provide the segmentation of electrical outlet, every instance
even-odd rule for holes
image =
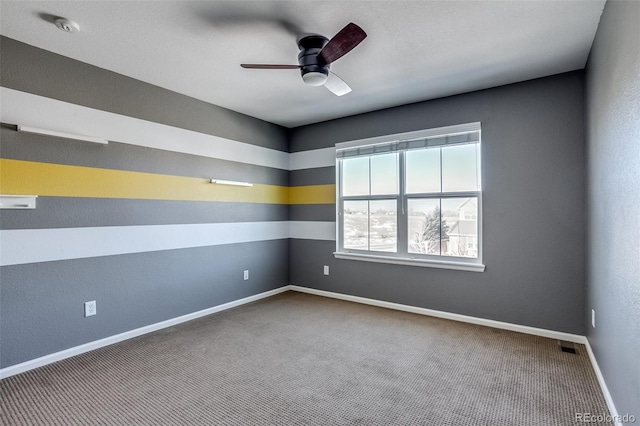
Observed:
[[[244,280],[249,280],[249,270],[244,270]]]
[[[596,310],[592,309],[592,327],[594,328],[596,327],[595,322],[595,311]]]
[[[325,265],[324,266],[324,275],[329,275],[329,266]]]
[[[92,301],[85,302],[84,306],[85,312],[85,317],[93,316],[97,314],[96,307],[96,300]]]

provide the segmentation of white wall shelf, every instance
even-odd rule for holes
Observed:
[[[0,209],[36,209],[36,200],[37,196],[33,195],[0,195]]]

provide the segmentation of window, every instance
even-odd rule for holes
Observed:
[[[336,257],[410,264],[472,270],[483,270],[481,255],[481,201],[480,122],[463,125],[353,142],[337,144],[338,237]]]

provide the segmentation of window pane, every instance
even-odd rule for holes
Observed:
[[[440,199],[408,199],[408,249],[409,253],[440,255],[441,235],[441,226]],[[446,241],[446,231],[443,236]]]
[[[476,144],[469,144],[465,145],[451,146],[442,147],[442,192],[470,191],[479,191],[479,182],[477,166],[477,151],[480,147]]]
[[[346,159],[342,160],[342,193],[344,196],[369,195],[369,157],[360,157],[356,158]]]
[[[440,148],[430,148],[432,149],[411,150],[406,152],[406,193],[410,194],[423,193],[440,192],[441,188],[440,181]]]
[[[397,200],[372,200],[370,203],[370,250],[374,251],[393,252],[397,251]]]
[[[368,215],[369,217],[368,201],[344,201],[343,205],[344,235],[344,249],[368,250],[369,226]]]
[[[391,153],[393,154],[375,155],[370,157],[371,179],[371,195],[379,195],[398,194],[398,153]]]
[[[448,243],[445,250],[443,245],[443,255],[476,258],[478,257],[478,201],[476,197],[470,198],[454,198],[442,200],[442,211],[443,229],[447,228],[448,238]]]

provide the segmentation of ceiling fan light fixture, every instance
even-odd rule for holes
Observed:
[[[302,75],[303,80],[305,84],[312,86],[321,86],[325,84],[327,80],[328,76],[321,72],[317,72],[311,71],[313,72],[308,72]]]
[[[330,39],[318,34],[307,34],[298,39],[298,47],[300,51],[298,55],[298,65],[254,64],[241,64],[241,68],[258,69],[294,69],[299,68],[304,84],[311,86],[324,86],[337,96],[342,96],[352,91],[342,79],[330,72],[330,65],[355,48],[367,35],[360,27],[353,23],[349,23]]]

